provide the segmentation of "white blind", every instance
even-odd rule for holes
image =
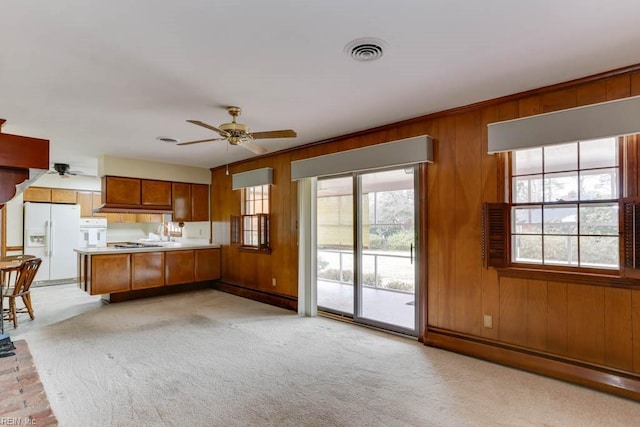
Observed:
[[[263,168],[235,174],[232,175],[232,189],[234,190],[262,185],[272,184],[273,180],[273,168]]]
[[[291,174],[292,180],[298,180],[306,178],[335,175],[345,173],[428,162],[433,162],[433,140],[429,135],[417,137],[350,150],[291,162]]]
[[[492,153],[527,148],[631,134],[640,132],[640,96],[601,103],[507,121],[492,123],[488,125],[488,152]]]

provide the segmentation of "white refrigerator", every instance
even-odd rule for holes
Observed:
[[[35,255],[43,260],[34,281],[42,281],[72,279],[77,276],[77,255],[73,249],[78,247],[79,237],[80,205],[38,203],[24,202],[24,254]]]

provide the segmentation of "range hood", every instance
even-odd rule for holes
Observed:
[[[134,205],[110,204],[105,203],[101,205],[97,208],[92,211],[95,213],[148,213],[167,214],[171,214],[172,210],[165,207],[159,206],[156,207],[147,205],[148,206]]]

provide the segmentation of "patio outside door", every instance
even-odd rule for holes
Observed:
[[[317,191],[317,302],[320,310],[348,316],[359,322],[412,335],[416,334],[416,237],[415,167],[355,174],[337,178],[319,179]]]

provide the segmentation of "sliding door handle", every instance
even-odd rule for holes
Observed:
[[[414,258],[414,246],[412,242],[410,245],[410,260],[411,264],[413,264]]]

